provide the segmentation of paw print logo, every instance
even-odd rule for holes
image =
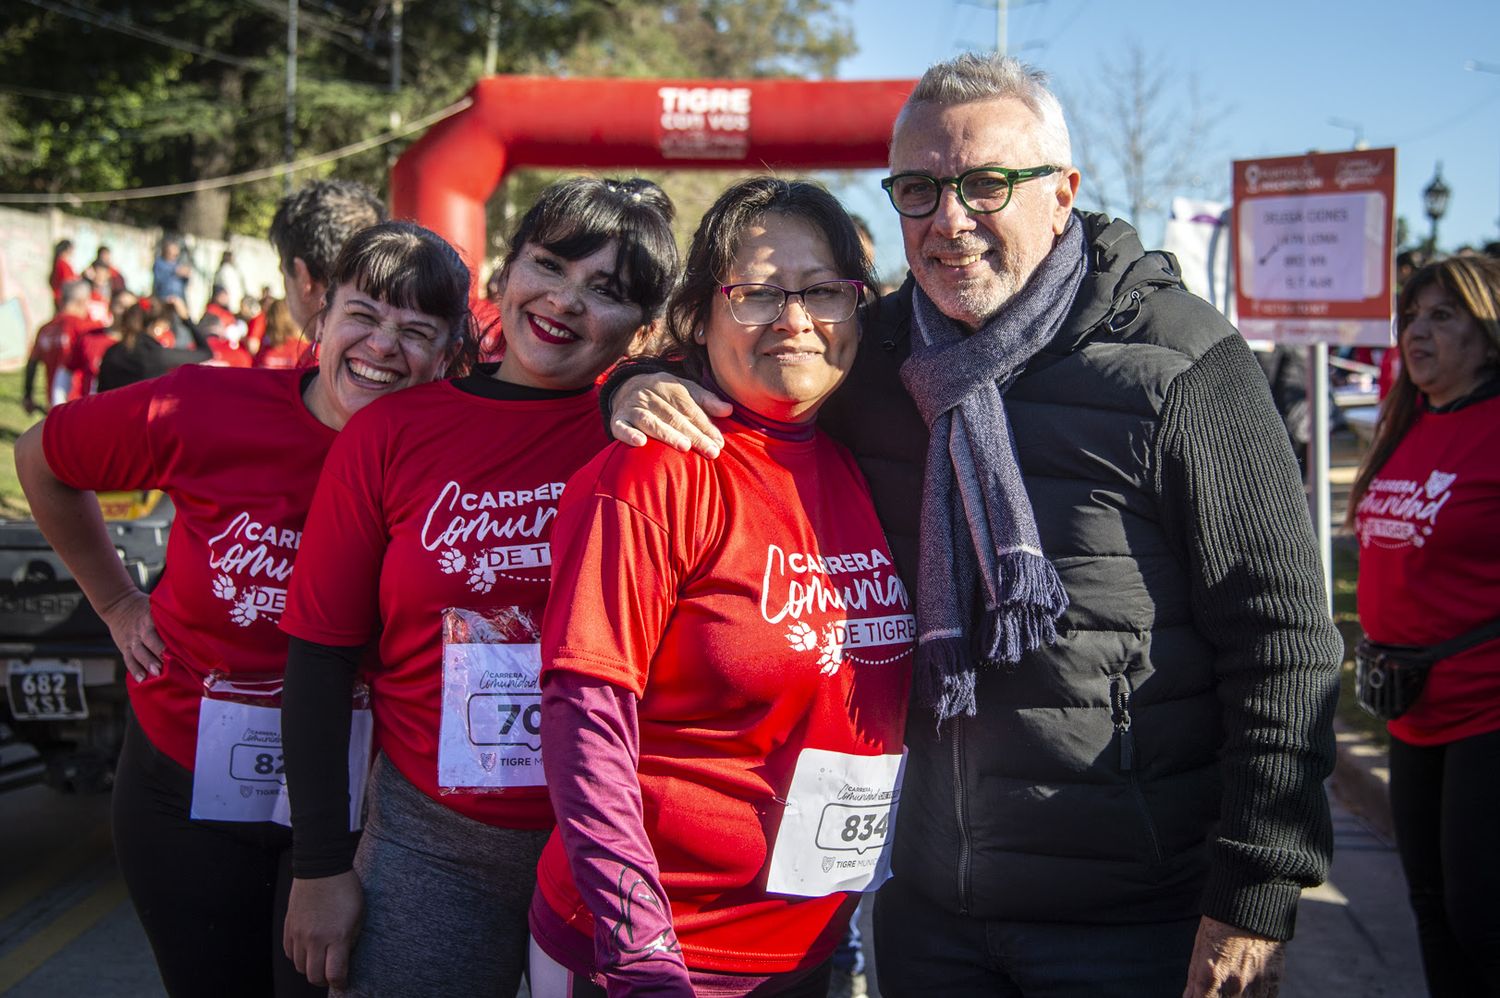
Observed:
[[[818,645],[815,633],[809,625],[800,621],[793,624],[787,632],[786,637],[793,649],[797,651],[811,651]]]
[[[496,580],[495,572],[482,564],[477,564],[469,571],[468,583],[470,590],[481,594],[491,592]]]
[[[259,617],[259,612],[251,603],[251,592],[247,591],[234,605],[230,612],[231,619],[239,626],[247,627]]]
[[[439,555],[439,566],[445,574],[457,574],[465,569],[467,560],[463,554],[455,548],[450,548]]]
[[[833,625],[829,625],[824,631],[823,644],[819,651],[819,659],[820,673],[825,676],[831,676],[837,673],[843,660],[843,648],[837,637],[836,630]]]
[[[228,601],[234,601],[237,591],[236,586],[231,578],[226,574],[221,573],[214,578],[212,585],[213,593],[218,598]]]

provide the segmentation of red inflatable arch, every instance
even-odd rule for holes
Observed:
[[[707,168],[760,170],[865,168],[885,166],[892,123],[916,81],[669,80],[527,77],[487,77],[471,89],[472,107],[436,125],[402,154],[391,172],[392,214],[416,220],[445,236],[474,264],[485,259],[485,204],[508,172],[519,167],[584,168]]]

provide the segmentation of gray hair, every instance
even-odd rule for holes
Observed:
[[[1012,57],[969,52],[928,68],[908,98],[894,125],[897,131],[912,108],[923,105],[952,106],[997,99],[1017,99],[1035,115],[1039,126],[1035,134],[1040,153],[1049,165],[1072,166],[1070,135],[1060,102],[1047,86],[1047,74]]]
[[[91,283],[87,280],[80,279],[66,282],[62,285],[60,298],[63,303],[86,302],[91,297],[93,289]]]

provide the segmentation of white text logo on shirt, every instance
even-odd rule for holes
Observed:
[[[207,541],[210,568],[216,572],[211,586],[214,596],[231,604],[230,615],[233,622],[245,628],[262,617],[272,624],[284,610],[286,597],[285,583],[291,572],[303,532],[253,520],[248,512],[241,512],[234,517],[224,531]]]
[[[761,595],[761,614],[766,623],[777,624],[790,620],[785,637],[795,651],[818,653],[821,674],[834,675],[846,657],[874,665],[895,659],[873,660],[852,652],[862,649],[896,645],[909,646],[915,635],[914,617],[906,612],[881,614],[882,609],[908,610],[909,598],[901,579],[892,571],[890,559],[880,549],[831,556],[784,551],[777,545],[769,545]],[[808,614],[825,615],[831,610],[846,616],[825,623],[817,630],[801,617]]]
[[[467,573],[466,585],[475,593],[489,593],[500,576],[523,582],[546,582],[548,573],[535,578],[508,574],[519,569],[550,569],[550,545],[538,539],[556,514],[556,505],[565,483],[547,483],[533,489],[469,491],[453,480],[444,486],[428,512],[421,534],[422,547],[437,554],[439,568],[446,574]],[[491,540],[520,541],[466,552],[459,545],[472,545]],[[501,510],[517,510],[532,507],[513,514],[501,514]]]
[[[1374,479],[1357,507],[1358,533],[1361,546],[1396,548],[1408,546],[1423,547],[1434,531],[1439,514],[1452,496],[1452,490],[1458,479],[1456,474],[1433,470],[1424,483],[1403,479]]]

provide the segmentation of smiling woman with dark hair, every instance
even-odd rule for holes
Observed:
[[[605,445],[593,383],[654,320],[676,271],[670,201],[649,181],[571,178],[547,188],[519,224],[499,282],[505,352],[502,362],[395,397],[360,412],[329,454],[293,575],[282,627],[294,637],[287,669],[286,753],[296,839],[285,945],[309,979],[366,995],[515,995],[525,958],[527,911],[538,855],[553,822],[537,751],[536,627],[550,590],[550,530],[563,482]],[[370,780],[368,826],[357,850],[347,831],[352,792],[346,760],[352,689],[358,674],[368,680],[378,757]],[[372,287],[421,307],[427,281],[372,254],[361,271]],[[387,372],[356,363],[353,375],[378,382]],[[379,322],[354,298],[354,321]]]
[[[235,793],[236,750],[222,741],[199,736],[254,711],[257,728],[278,729],[277,700],[288,642],[277,627],[289,574],[324,457],[350,416],[379,397],[434,379],[465,352],[469,334],[467,269],[451,246],[429,230],[402,221],[365,229],[344,246],[316,332],[322,343],[320,366],[312,370],[243,370],[196,365],[59,407],[16,443],[16,465],[38,524],[70,569],[123,655],[133,713],[115,780],[113,822],[116,856],[170,995],[266,996],[316,993],[278,953],[290,875],[291,834],[275,807],[279,794]],[[149,488],[164,490],[177,508],[168,542],[167,569],[148,598],[116,555],[93,491]],[[228,684],[239,690],[228,700],[210,693]]]

